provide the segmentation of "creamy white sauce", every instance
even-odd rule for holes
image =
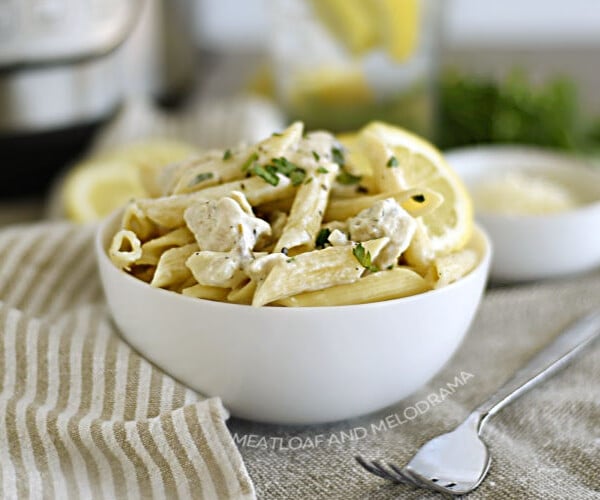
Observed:
[[[195,237],[201,251],[192,256],[188,262],[198,282],[204,285],[227,287],[235,287],[246,277],[242,270],[254,260],[253,250],[258,241],[271,235],[271,229],[268,223],[254,215],[250,206],[242,193],[235,192],[232,197],[224,197],[217,201],[200,202],[188,208],[184,214],[184,219]]]
[[[413,217],[407,212],[392,197],[377,202],[372,206],[362,211],[347,222],[351,240],[361,242],[388,236],[391,240],[384,248],[374,263],[382,269],[395,264],[398,258],[408,247],[417,228],[417,224]]]

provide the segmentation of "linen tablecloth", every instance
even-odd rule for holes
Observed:
[[[312,428],[273,427],[233,419],[228,424],[254,482],[260,499],[434,499],[442,496],[400,485],[393,485],[365,472],[352,458],[356,454],[404,465],[425,441],[454,427],[533,355],[572,321],[590,310],[600,308],[600,271],[588,275],[538,284],[492,290],[486,294],[478,314],[462,346],[445,369],[414,396],[390,408],[356,420]],[[487,425],[484,436],[492,455],[491,470],[483,484],[466,498],[502,500],[600,499],[600,341],[596,343],[571,365],[500,412]]]
[[[94,228],[53,223],[4,229],[0,235],[0,497],[5,499],[22,498],[90,499],[97,498],[254,498],[253,486],[225,424],[228,415],[218,398],[207,399],[188,389],[143,359],[119,337],[107,313],[95,267],[92,242]]]
[[[348,499],[437,498],[433,494],[387,483],[362,471],[352,460],[355,453],[404,464],[424,441],[453,427],[484,397],[576,317],[600,305],[600,273],[541,284],[489,291],[465,342],[448,366],[421,391],[395,406],[359,419],[318,427],[276,427],[232,419],[226,424],[227,414],[218,398],[206,399],[183,386],[137,355],[118,335],[107,312],[95,268],[92,246],[93,227],[76,227],[62,222],[10,228],[0,232],[0,488],[2,498],[254,498],[277,499]],[[485,433],[494,460],[487,480],[469,499],[583,499],[600,498],[600,344],[596,344],[572,365],[501,412],[490,423]]]

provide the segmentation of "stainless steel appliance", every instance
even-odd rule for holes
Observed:
[[[85,146],[96,127],[116,110],[122,97],[122,89],[115,53],[131,32],[142,8],[143,0],[0,0],[0,194],[22,195],[35,192],[47,184],[49,177],[76,151]]]

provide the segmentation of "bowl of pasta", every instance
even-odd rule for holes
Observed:
[[[375,122],[354,135],[337,138],[325,132],[303,133],[302,124],[297,123],[253,146],[203,153],[198,157],[144,173],[148,197],[136,199],[103,222],[96,238],[97,259],[108,306],[124,338],[149,360],[202,394],[220,397],[234,416],[260,421],[289,424],[312,424],[351,418],[388,406],[414,392],[438,372],[458,348],[477,310],[487,280],[491,251],[489,239],[473,222],[470,201],[462,184],[432,146],[405,131]]]

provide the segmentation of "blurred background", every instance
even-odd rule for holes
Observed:
[[[471,0],[0,0],[0,224],[48,216],[66,216],[79,221],[93,220],[140,191],[133,170],[141,163],[177,161],[202,148],[226,147],[241,141],[256,141],[294,119],[303,119],[309,128],[328,128],[338,132],[348,132],[375,118],[396,123],[425,136],[445,150],[473,144],[502,143],[534,144],[597,158],[600,151],[600,5],[597,0],[550,1],[546,0],[507,0],[493,4]]]

